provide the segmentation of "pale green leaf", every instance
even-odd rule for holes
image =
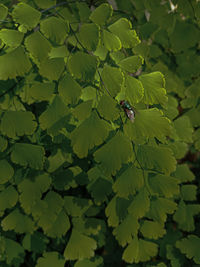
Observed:
[[[3,159],[4,160],[0,160],[0,184],[3,184],[10,180],[13,176],[14,175],[14,171],[13,167],[9,164],[7,160]]]
[[[64,207],[67,213],[73,217],[79,217],[83,215],[89,208],[92,204],[92,201],[89,199],[80,198],[71,196],[67,196],[63,199],[65,200]]]
[[[67,107],[63,102],[59,96],[56,96],[53,100],[53,101],[46,110],[41,114],[39,118],[40,126],[44,131],[46,128],[49,134],[53,134],[55,132],[59,131],[59,129],[64,127],[64,121],[66,120],[66,116],[69,112],[68,108]]]
[[[97,94],[97,89],[91,86],[88,86],[82,89],[82,93],[80,98],[84,101],[90,100],[94,100],[96,98]]]
[[[30,70],[32,65],[28,57],[25,53],[23,48],[20,45],[19,47],[6,54],[0,56],[0,79],[3,80],[12,79],[17,77],[18,76],[22,76]]]
[[[178,178],[181,183],[190,182],[194,180],[195,178],[195,176],[191,170],[190,170],[188,165],[186,164],[178,164],[176,170],[173,174],[176,178]]]
[[[19,199],[21,206],[27,214],[30,214],[31,213],[33,208],[37,201],[41,198],[43,193],[47,191],[49,188],[51,183],[51,179],[48,174],[45,174],[45,173],[35,177],[35,178],[34,182],[28,179],[24,179],[18,186],[18,191],[21,193]]]
[[[88,101],[83,102],[77,106],[75,108],[72,113],[73,113],[74,116],[79,120],[84,120],[88,117],[90,116],[92,110],[92,106],[93,102],[92,100],[88,100]]]
[[[119,224],[119,217],[117,213],[117,201],[118,199],[115,195],[108,204],[105,210],[105,213],[108,218],[108,225],[113,227],[117,227]]]
[[[103,26],[112,15],[112,10],[113,12],[112,6],[106,3],[104,3],[102,4],[95,9],[94,10],[91,14],[89,18],[95,23],[101,26]]]
[[[14,207],[18,200],[18,194],[14,187],[12,186],[8,186],[7,188],[3,190],[0,194],[0,211],[5,211],[3,210],[9,209],[13,207]]]
[[[27,36],[24,43],[27,50],[29,51],[30,55],[35,63],[38,64],[43,61],[48,57],[48,54],[51,50],[51,45],[49,41],[38,31]]]
[[[93,239],[77,231],[78,230],[73,229],[68,243],[65,249],[64,253],[64,257],[68,260],[74,260],[86,258],[90,258],[94,256],[94,251],[97,247],[96,241]]]
[[[50,58],[52,59],[47,59],[41,63],[39,67],[39,71],[40,75],[46,78],[51,81],[54,80],[58,80],[63,72],[65,67],[65,64],[63,58]]]
[[[4,4],[0,4],[0,21],[2,21],[6,18],[8,13],[8,9]]]
[[[103,45],[104,43],[105,48],[109,51],[117,51],[121,49],[121,42],[119,38],[114,34],[113,33],[106,30],[103,30],[102,35]]]
[[[59,95],[60,95],[63,100],[66,104],[73,104],[71,105],[77,104],[78,101],[80,97],[82,89],[80,85],[75,81],[70,74],[66,73],[59,83],[58,88]]]
[[[165,117],[164,116],[162,112],[156,108],[150,108],[152,109],[141,110],[135,113],[135,118],[133,124],[129,119],[125,125],[124,123],[124,131],[127,136],[132,140],[135,142],[140,143],[144,142],[144,140],[148,140],[150,138],[155,137],[161,141],[165,141],[166,140],[166,136],[169,136],[172,128],[169,119]]]
[[[121,61],[117,63],[122,69],[128,72],[133,73],[137,72],[143,63],[144,61],[142,57],[140,56],[129,56],[131,57],[126,57],[126,58],[121,60]]]
[[[97,109],[101,116],[105,118],[106,120],[110,120],[114,121],[114,120],[118,119],[119,115],[119,111],[116,105],[117,104],[115,100],[113,100],[110,96],[104,95],[103,96],[102,95],[98,104]]]
[[[27,104],[31,104],[35,102],[50,101],[50,100],[52,97],[54,92],[55,84],[50,82],[42,83],[35,81],[33,84],[29,85],[25,85],[20,93],[20,96],[23,102],[26,102]]]
[[[11,138],[15,138],[17,136],[29,135],[33,134],[37,126],[37,124],[35,121],[35,117],[32,112],[28,111],[6,111],[2,119],[0,127],[3,134]]]
[[[55,5],[56,4],[56,0],[41,0],[43,1],[39,0],[34,0],[34,1],[39,8],[46,9],[50,7]]]
[[[165,84],[165,80],[163,74],[159,72],[152,72],[152,73],[140,75],[139,78],[143,85],[144,89],[144,95],[143,102],[146,104],[151,105],[156,104],[160,104],[164,107],[166,106],[168,99],[166,95]]]
[[[151,188],[153,193],[162,196],[169,198],[173,197],[174,195],[178,195],[180,190],[178,184],[179,184],[179,180],[178,179],[173,177],[160,174],[157,174],[153,176],[148,177],[149,185]]]
[[[50,59],[51,58],[64,58],[70,55],[68,54],[70,53],[66,46],[65,45],[61,45],[63,46],[53,47],[52,48],[48,55]]]
[[[20,209],[16,209],[10,213],[1,221],[1,225],[4,231],[10,231],[14,230],[15,232],[20,234],[25,233],[33,233],[34,229],[35,228],[34,223],[31,218],[26,215],[24,215],[18,210]]]
[[[104,87],[105,92],[109,91],[110,94],[114,97],[119,93],[123,84],[124,80],[124,76],[120,69],[115,67],[112,67],[108,65],[104,65],[103,72],[102,70],[101,76],[104,84],[106,88],[106,90]]]
[[[157,244],[156,244],[152,242],[143,240],[144,239],[138,239],[136,236],[127,247],[124,251],[124,252],[122,256],[123,260],[129,263],[131,263],[135,262],[135,263],[148,261],[149,260],[153,257],[157,255],[158,248]]]
[[[12,16],[14,21],[24,26],[29,30],[31,30],[35,27],[37,26],[41,17],[41,13],[40,12],[29,5],[25,3],[18,3],[14,8],[12,12]]]
[[[26,167],[28,167],[39,170],[43,169],[44,157],[45,152],[43,147],[42,146],[25,143],[15,143],[11,154],[11,158],[12,162],[20,165]]]
[[[159,223],[163,223],[165,222],[167,218],[167,214],[173,214],[177,207],[177,204],[171,200],[163,198],[159,197],[161,198],[156,198],[151,200],[150,204],[150,208],[148,213],[147,216],[155,221]]]
[[[140,231],[145,238],[153,239],[157,239],[163,237],[164,234],[165,236],[166,230],[164,228],[163,224],[161,224],[157,222],[144,220],[140,229]]]
[[[96,112],[95,111],[91,113],[90,117],[83,121],[71,134],[71,140],[74,152],[81,158],[87,156],[89,150],[96,146],[100,145],[108,136],[110,129],[110,125],[105,121],[99,118]]]
[[[4,43],[8,46],[13,47],[18,47],[21,43],[23,39],[24,35],[24,34],[16,30],[6,29],[2,29],[0,32],[0,38],[3,42]]]
[[[65,263],[65,260],[60,257],[58,256],[60,256],[58,252],[44,252],[43,255],[43,257],[39,257],[37,260],[37,263],[35,267],[64,267]]]
[[[95,51],[97,48],[99,44],[100,40],[100,33],[99,28],[96,24],[92,23],[89,23],[81,25],[80,32],[79,30],[80,41],[84,47],[90,51]]]
[[[52,16],[50,17],[45,19],[41,21],[40,25],[40,29],[44,36],[52,41],[62,45],[64,42],[68,34],[69,29],[69,25],[65,21],[60,18],[54,17],[56,16]]]
[[[144,89],[141,82],[137,79],[131,76],[127,75],[125,77],[125,81],[124,85],[125,89],[125,94],[130,104],[134,106],[136,104],[142,100],[144,93]]]
[[[142,187],[143,187],[144,183],[143,173],[142,170],[137,168],[133,165],[132,166],[127,168],[117,179],[113,185],[113,190],[119,197],[123,197],[125,198],[129,196],[130,195],[135,195],[136,192]]]
[[[94,79],[94,76],[96,72],[97,64],[97,60],[94,56],[87,54],[83,52],[77,52],[71,56],[68,61],[68,67],[71,74],[76,78],[87,81],[90,81]]]
[[[150,201],[147,190],[144,188],[140,190],[136,196],[134,196],[133,200],[128,208],[128,212],[133,215],[137,218],[141,218],[148,212],[150,205]]]
[[[137,218],[135,218],[135,216],[131,214],[129,214],[122,222],[121,224],[120,224],[114,229],[113,234],[118,241],[121,246],[124,247],[126,244],[131,242],[133,237],[136,236],[139,228],[139,224]]]
[[[109,174],[116,175],[116,171],[120,169],[122,164],[127,162],[131,159],[132,155],[132,146],[131,142],[122,134],[118,133],[112,138],[103,146],[94,153],[94,157],[97,162],[100,162],[100,166],[105,173],[107,175],[111,175]]]
[[[184,231],[193,231],[195,230],[194,217],[195,215],[200,214],[200,205],[198,204],[190,204],[186,205],[184,201],[180,201],[178,208],[176,212],[173,217],[174,220],[178,223],[179,227],[179,229],[181,229]]]
[[[120,38],[122,45],[125,48],[130,48],[135,47],[138,43],[139,45],[140,41],[135,31],[136,30],[132,30],[132,26],[130,21],[125,18],[121,18],[118,20],[113,24],[109,26],[109,30],[115,34]]]
[[[137,156],[140,163],[144,168],[151,169],[155,169],[160,171],[167,175],[168,175],[176,169],[176,160],[173,155],[172,151],[168,148],[167,147],[143,145],[139,146],[138,145],[138,149]]]
[[[176,242],[176,246],[183,254],[187,254],[186,255],[189,259],[193,259],[196,264],[200,264],[200,256],[199,252],[200,242],[200,238],[194,235],[188,235],[187,238],[184,238],[179,241]]]

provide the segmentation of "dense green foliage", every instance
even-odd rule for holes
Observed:
[[[200,2],[195,0],[176,0],[172,1],[150,0],[81,1],[32,0],[12,1],[2,0],[0,6],[0,213],[1,218],[0,233],[0,266],[12,266],[61,267],[65,266],[86,267],[115,266],[156,266],[160,267],[199,266],[200,262],[199,249],[200,243],[198,219],[200,212],[198,181],[183,158],[190,151],[200,150],[200,101],[200,59],[199,55],[200,25]],[[135,117],[133,123],[128,117],[120,104],[120,100],[126,100],[133,108]]]

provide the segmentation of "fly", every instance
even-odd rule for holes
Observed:
[[[129,102],[125,100],[121,100],[120,103],[120,104],[124,111],[126,115],[130,120],[133,124],[135,117],[135,113],[133,107],[130,107],[132,106],[128,103]]]

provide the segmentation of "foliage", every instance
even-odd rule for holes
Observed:
[[[188,151],[199,150],[200,107],[199,102],[199,32],[200,2],[195,0],[153,1],[143,0],[87,1],[25,0],[14,3],[4,0],[0,4],[0,161],[0,214],[1,218],[0,239],[0,266],[7,266],[89,266],[94,267],[109,266],[193,266],[200,263],[198,251],[200,242],[198,227],[195,216],[199,216],[200,212],[198,183],[184,158]],[[121,99],[129,102],[134,116],[134,121],[130,121],[120,103]]]

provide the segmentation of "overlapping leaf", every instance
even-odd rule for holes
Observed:
[[[13,47],[18,47],[21,43],[23,39],[24,35],[24,34],[16,30],[6,29],[2,29],[0,32],[0,38],[3,42],[5,44],[8,46]]]
[[[166,230],[164,229],[164,225],[154,221],[151,221],[145,220],[142,224],[140,231],[144,237],[151,239],[157,239],[163,237],[164,234],[165,236]]]
[[[78,217],[83,215],[89,208],[92,204],[92,201],[89,199],[80,198],[71,196],[67,196],[63,199],[65,200],[64,207],[67,213],[68,214],[74,217]]]
[[[2,20],[2,21],[6,18],[8,13],[8,9],[4,4],[0,4],[0,20]]]
[[[105,3],[103,4],[102,4],[94,10],[91,14],[89,18],[91,19],[89,20],[91,20],[97,24],[101,26],[103,26],[111,16],[112,14],[112,6],[106,3]]]
[[[102,34],[102,38],[105,48],[109,51],[117,51],[121,49],[121,42],[119,38],[114,34],[113,33],[106,30],[103,30]]]
[[[95,51],[100,41],[100,33],[99,28],[96,24],[92,23],[86,23],[88,24],[83,24],[80,29],[79,33],[80,39],[81,44],[87,49],[91,51]]]
[[[125,90],[125,94],[127,98],[127,99],[132,106],[133,104],[133,106],[139,102],[140,102],[143,97],[144,93],[144,89],[141,82],[137,79],[129,75],[126,75],[125,78],[125,84],[124,82]]]
[[[124,70],[128,72],[133,73],[137,72],[139,68],[140,68],[143,63],[144,60],[143,59],[141,56],[132,56],[125,58],[118,62],[118,65]]]
[[[88,150],[93,148],[94,147],[99,145],[107,138],[110,128],[109,124],[106,122],[100,119],[95,111],[93,111],[90,116],[90,117],[85,120],[72,132],[71,137],[72,145],[75,153],[81,158],[87,156],[88,152]]]
[[[46,266],[52,267],[56,266],[57,267],[64,267],[65,263],[65,260],[59,257],[59,253],[57,252],[45,252],[43,255],[43,257],[39,257],[37,261],[36,267],[48,267]]]
[[[117,108],[116,103],[110,96],[104,95],[103,95],[98,103],[97,109],[102,117],[103,117],[107,120],[116,120],[119,116],[119,110]]]
[[[3,184],[10,180],[13,176],[14,174],[14,170],[12,166],[11,166],[7,160],[3,159],[4,160],[0,160],[0,184]]]
[[[39,71],[40,75],[46,78],[51,81],[54,80],[58,80],[63,72],[65,67],[64,61],[63,58],[50,58],[52,59],[47,59],[41,63],[39,67]]]
[[[5,210],[6,209],[14,207],[18,200],[18,194],[14,187],[10,185],[11,186],[9,186],[3,190],[4,191],[0,193],[0,210],[1,212]]]

